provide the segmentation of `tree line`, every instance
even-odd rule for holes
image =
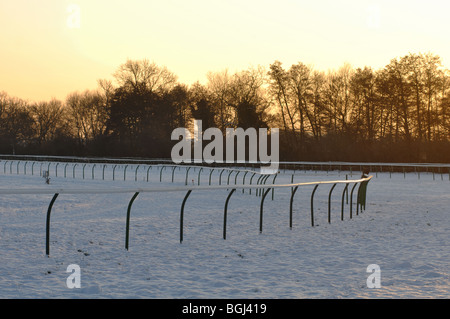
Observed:
[[[33,103],[11,96],[4,92],[0,93],[0,154],[28,154],[170,158],[170,152],[176,141],[171,141],[171,132],[178,127],[191,128],[194,119],[202,120],[203,128],[216,127],[224,131],[229,127],[280,128],[280,160],[415,162],[450,162],[450,72],[442,66],[441,58],[431,53],[410,54],[392,59],[386,67],[376,70],[370,67],[356,68],[346,64],[336,70],[320,71],[300,62],[286,69],[279,60],[266,67],[253,67],[231,74],[228,70],[208,73],[206,84],[195,83],[191,85],[180,83],[173,72],[146,60],[128,60],[117,69],[110,79],[98,80],[98,89],[70,93],[63,102],[56,99]]]

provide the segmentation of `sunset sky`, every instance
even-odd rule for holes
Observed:
[[[370,66],[382,69],[391,59],[413,52],[431,52],[440,56],[445,67],[450,67],[450,0],[370,0],[310,0],[167,0],[161,1],[115,0],[0,0],[0,91],[31,101],[49,100],[54,97],[63,101],[70,92],[97,88],[97,79],[113,79],[112,74],[128,58],[136,60],[146,58],[160,66],[165,66],[179,77],[180,82],[190,84],[196,81],[205,82],[207,72],[228,69],[233,72],[259,65],[268,66],[277,59],[287,68],[300,61],[320,70],[337,69],[346,62],[356,67]]]

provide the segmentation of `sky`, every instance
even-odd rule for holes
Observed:
[[[45,101],[54,98],[63,100],[72,92],[97,88],[98,79],[114,80],[112,74],[128,59],[138,60],[145,59],[167,68],[178,76],[180,82],[188,85],[198,81],[205,84],[207,72],[219,72],[227,69],[232,73],[260,65],[267,67],[278,59],[286,69],[300,61],[318,70],[337,69],[346,63],[356,67],[370,66],[376,69],[384,67],[391,59],[412,53],[429,52],[439,55],[446,69],[450,67],[450,0],[316,0],[312,1],[296,0],[123,0],[0,0],[0,91],[32,102]]]

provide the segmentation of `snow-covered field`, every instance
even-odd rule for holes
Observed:
[[[126,213],[132,193],[116,194],[60,195],[53,206],[51,224],[50,257],[45,255],[45,236],[46,214],[52,195],[0,195],[0,298],[233,298],[280,298],[287,299],[310,298],[450,298],[450,181],[448,175],[421,174],[420,179],[413,173],[378,173],[368,185],[366,210],[357,216],[353,207],[353,218],[349,220],[349,206],[345,205],[345,220],[340,221],[340,207],[343,185],[337,185],[333,193],[331,225],[327,220],[329,184],[319,186],[314,196],[315,228],[310,225],[310,198],[313,186],[300,187],[294,199],[293,229],[289,229],[289,210],[290,188],[276,189],[272,200],[270,192],[264,203],[264,230],[259,233],[259,206],[261,198],[238,189],[229,201],[226,240],[222,239],[223,211],[228,190],[192,192],[186,203],[184,215],[184,241],[179,241],[180,207],[186,192],[141,193],[132,206],[129,250],[124,249]],[[142,168],[135,182],[135,170],[130,166],[127,180],[123,181],[123,167],[117,167],[116,181],[112,181],[110,164],[102,181],[100,165],[95,170],[95,179],[91,180],[91,168],[86,166],[86,177],[82,180],[80,163],[74,180],[71,165],[67,171],[67,178],[63,177],[61,164],[57,178],[52,169],[50,185],[45,184],[38,171],[33,177],[30,172],[15,174],[16,167],[0,167],[0,188],[109,187],[163,186],[184,185],[186,171],[175,169],[175,182],[171,184],[171,170],[164,171],[161,183],[157,169],[150,170],[150,182],[145,181],[145,172]],[[293,182],[345,179],[345,172],[297,171]],[[367,266],[378,264],[381,271],[381,288],[367,287]],[[66,270],[72,263],[80,266],[81,288],[68,288],[66,281],[71,273]],[[276,184],[291,183],[291,172],[285,171],[277,177]],[[201,185],[208,184],[209,170],[202,171]],[[219,170],[212,174],[213,184],[217,185]],[[188,178],[197,180],[198,169]],[[352,179],[358,179],[360,175],[354,174]]]

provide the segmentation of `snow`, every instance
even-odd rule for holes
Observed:
[[[270,192],[264,201],[264,231],[259,233],[259,212],[261,197],[237,189],[229,201],[227,223],[227,240],[222,239],[223,212],[228,190],[194,190],[187,200],[184,213],[184,240],[180,244],[179,235],[180,208],[185,192],[140,193],[131,209],[129,250],[125,250],[125,233],[126,211],[133,193],[95,194],[61,194],[54,204],[51,215],[50,256],[45,255],[45,230],[47,209],[53,194],[1,194],[0,217],[0,298],[218,298],[223,299],[260,298],[276,299],[323,298],[450,298],[450,258],[449,235],[450,180],[448,174],[441,175],[406,173],[379,173],[369,182],[366,210],[356,215],[356,205],[353,209],[353,218],[349,220],[349,206],[345,205],[345,219],[340,221],[341,196],[344,185],[340,184],[333,190],[331,224],[327,221],[329,185],[319,185],[314,198],[315,228],[310,224],[310,199],[313,186],[299,187],[294,199],[293,228],[289,229],[289,210],[290,188],[275,189],[273,200]],[[185,169],[175,169],[175,183],[171,182],[171,168],[163,171],[162,183],[157,168],[150,170],[150,181],[146,182],[146,167],[140,166],[135,182],[135,165],[128,165],[127,180],[123,180],[124,165],[118,165],[112,182],[112,165],[108,165],[102,181],[102,165],[95,166],[95,180],[91,178],[91,164],[86,165],[85,180],[81,176],[82,164],[76,166],[76,179],[72,175],[72,163],[67,169],[67,178],[62,177],[64,165],[59,165],[57,177],[53,165],[50,171],[50,186],[39,174],[38,164],[33,176],[29,165],[25,176],[22,162],[16,175],[16,166],[0,165],[0,189],[25,188],[123,188],[184,186]],[[295,171],[294,183],[346,179],[359,179],[360,175],[334,171]],[[367,288],[367,266],[378,264],[381,270],[381,288]],[[66,281],[70,274],[66,268],[72,264],[79,265],[81,270],[81,288],[68,289]],[[291,183],[292,171],[280,171],[275,184]],[[208,184],[209,168],[201,171],[201,185]],[[198,170],[189,172],[189,184],[197,184]],[[218,185],[219,170],[212,173],[212,185]],[[242,173],[237,180],[242,181]]]

